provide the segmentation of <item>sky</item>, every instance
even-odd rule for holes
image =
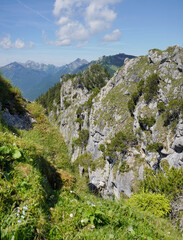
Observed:
[[[163,50],[169,46],[178,45],[183,46],[183,0],[0,0],[0,67],[15,61],[24,63],[28,60],[32,60],[39,63],[52,64],[59,66],[70,63],[77,58],[85,59],[89,61],[95,60],[104,55],[114,55],[120,53],[130,54],[135,56],[146,55],[149,49],[157,48]]]

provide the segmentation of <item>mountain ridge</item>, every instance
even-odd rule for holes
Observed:
[[[124,64],[125,57],[130,59],[136,57],[131,55],[127,55],[123,53],[123,54],[110,55],[109,57],[103,55],[103,60],[100,60],[88,62],[87,60],[78,58],[74,61],[68,64],[58,67],[51,64],[40,64],[33,61],[29,60],[25,63],[14,62],[0,68],[0,69],[6,78],[11,79],[12,83],[19,88],[22,92],[23,96],[29,99],[29,100],[33,100],[45,92],[56,83],[59,82],[60,77],[65,74],[82,72],[90,65],[96,62],[101,65],[107,68],[112,76],[118,68]]]
[[[22,92],[23,96],[29,99],[29,100],[33,100],[39,96],[40,94],[45,92],[53,85],[57,82],[58,82],[61,75],[72,72],[73,71],[84,64],[88,63],[87,62],[86,60],[77,59],[69,64],[68,64],[58,67],[48,64],[42,64],[36,63],[33,61],[29,61],[25,63],[21,63],[15,62],[9,64],[5,66],[0,68],[3,74],[6,78],[11,79],[12,83],[13,84],[19,88]]]

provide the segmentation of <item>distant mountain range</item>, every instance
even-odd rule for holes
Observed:
[[[49,65],[36,63],[30,60],[25,63],[14,62],[0,68],[0,70],[7,79],[11,80],[12,84],[18,87],[22,91],[22,95],[26,98],[30,100],[34,100],[43,93],[44,93],[51,87],[56,83],[59,82],[61,76],[65,74],[72,73],[76,73],[84,71],[87,67],[93,63],[97,63],[107,68],[112,76],[116,70],[123,65],[126,58],[130,59],[135,57],[135,56],[123,54],[119,54],[110,56],[105,56],[101,57],[98,61],[93,61],[89,62],[85,59],[81,60],[79,58],[69,64],[64,65],[60,67],[55,66],[50,64]]]
[[[57,67],[53,65],[49,65],[36,63],[32,61],[28,61],[25,63],[20,63],[14,62],[0,68],[0,70],[5,77],[10,80],[11,80],[12,84],[16,86],[22,91],[22,95],[27,98],[27,99],[32,100],[36,99],[40,94],[44,93],[52,86],[59,81],[61,75],[69,73],[71,73],[79,67],[89,64],[86,60],[82,60],[78,58],[73,62],[60,67]]]

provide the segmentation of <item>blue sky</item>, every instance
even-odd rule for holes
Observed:
[[[97,59],[101,56],[106,55],[113,55],[119,53],[124,53],[138,56],[147,54],[148,50],[153,48],[166,49],[168,46],[177,45],[183,46],[183,0],[0,0],[0,67],[14,61],[25,62],[29,59],[40,63],[53,64],[60,66],[73,61],[77,58],[83,58],[89,61]]]

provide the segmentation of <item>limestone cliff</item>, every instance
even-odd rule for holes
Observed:
[[[178,46],[170,47],[163,51],[156,49],[150,50],[147,55],[125,60],[125,64],[117,71],[113,77],[109,80],[104,70],[99,69],[94,73],[91,69],[87,69],[83,74],[71,76],[64,76],[61,80],[60,103],[59,105],[55,103],[56,110],[50,113],[50,119],[55,119],[59,125],[60,129],[69,145],[72,156],[72,161],[80,168],[80,173],[87,172],[89,177],[90,185],[97,189],[103,197],[110,197],[114,195],[117,199],[123,193],[129,197],[137,187],[139,180],[143,178],[144,168],[150,168],[156,170],[160,168],[163,170],[163,162],[168,162],[170,167],[180,168],[183,164],[183,121],[182,117],[183,113],[183,49]],[[104,84],[92,84],[98,79]]]

